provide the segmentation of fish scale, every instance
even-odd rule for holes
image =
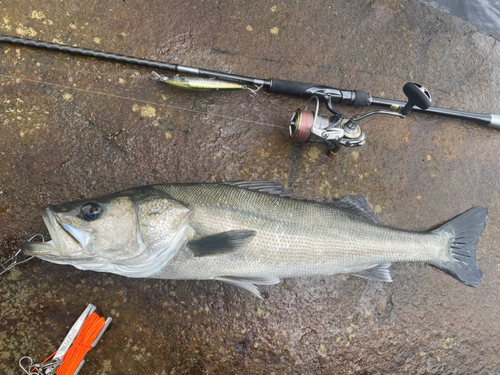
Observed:
[[[156,187],[191,208],[194,213],[192,226],[196,233],[204,236],[232,230],[253,229],[257,231],[256,237],[244,248],[230,254],[201,258],[195,257],[186,246],[171,260],[167,266],[152,277],[189,279],[193,278],[202,279],[217,276],[239,276],[256,277],[275,276],[279,278],[353,272],[380,264],[401,261],[429,261],[438,259],[445,246],[446,238],[438,234],[409,232],[370,223],[364,218],[347,213],[325,204],[279,197],[228,186],[207,184],[203,185],[161,185]]]

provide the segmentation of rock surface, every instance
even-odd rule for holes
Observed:
[[[265,302],[217,282],[173,281],[131,279],[33,260],[0,278],[0,373],[21,374],[17,361],[25,354],[40,362],[55,350],[88,302],[96,304],[100,315],[113,317],[113,322],[97,347],[88,353],[81,375],[130,374],[500,374],[500,270],[499,131],[462,121],[414,113],[405,120],[380,116],[363,123],[368,142],[364,147],[342,151],[336,159],[329,158],[321,145],[289,143],[287,124],[293,110],[306,104],[301,99],[261,92],[255,98],[247,92],[186,92],[153,82],[149,69],[0,43],[0,257],[5,260],[36,232],[48,235],[38,211],[41,206],[109,193],[132,186],[153,183],[273,180],[285,185],[289,193],[302,198],[329,200],[352,194],[364,195],[385,224],[411,230],[431,229],[475,205],[485,205],[490,211],[488,224],[478,246],[478,262],[485,278],[477,288],[468,288],[429,265],[397,264],[390,267],[394,282],[388,285],[347,276],[334,276],[286,280],[278,285],[263,288]],[[211,0],[172,2],[157,0],[89,1],[0,1],[0,33],[263,78],[273,77],[364,90],[375,96],[404,100],[403,84],[411,80],[427,86],[437,106],[481,113],[500,113],[500,48],[495,40],[464,22],[414,0],[285,2]],[[340,107],[350,116],[365,110]]]

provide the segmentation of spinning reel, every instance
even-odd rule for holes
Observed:
[[[319,91],[310,97],[304,110],[299,108],[294,112],[289,125],[289,130],[291,139],[297,142],[321,142],[327,144],[329,156],[336,156],[341,147],[355,147],[364,145],[366,142],[366,137],[359,125],[360,121],[370,116],[379,114],[397,116],[404,119],[410,112],[416,106],[423,110],[428,109],[432,103],[431,96],[425,87],[415,83],[408,83],[403,86],[403,91],[408,98],[408,101],[404,107],[396,106],[392,106],[393,111],[387,110],[375,110],[356,115],[349,119],[339,111],[334,108],[331,103],[331,99],[327,93]],[[320,101],[324,102],[327,108],[334,116],[328,116],[319,114],[319,107]],[[312,100],[316,100],[316,108],[314,112],[309,112],[307,109],[309,104]]]

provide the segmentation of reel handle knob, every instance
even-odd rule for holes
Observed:
[[[423,110],[428,109],[432,104],[432,100],[430,94],[426,88],[421,85],[416,83],[409,82],[404,85],[403,90],[405,94],[408,98],[408,102],[405,106],[400,112],[405,116],[409,114],[414,106],[417,106]]]

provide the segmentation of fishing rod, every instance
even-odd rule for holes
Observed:
[[[231,88],[242,88],[248,85],[257,87],[256,91],[261,88],[267,89],[269,92],[296,96],[308,99],[308,103],[304,110],[300,109],[296,110],[291,119],[289,126],[290,137],[294,140],[300,142],[312,141],[326,143],[330,156],[335,156],[342,146],[347,147],[363,146],[366,141],[365,135],[359,126],[360,121],[370,116],[379,114],[397,116],[404,119],[412,110],[471,121],[481,125],[490,127],[500,130],[500,115],[488,114],[479,114],[430,106],[432,102],[430,94],[423,86],[415,83],[406,83],[402,90],[408,98],[408,102],[373,97],[367,92],[356,90],[343,90],[324,85],[320,85],[276,79],[277,78],[263,79],[249,77],[192,67],[110,53],[35,40],[0,35],[0,42],[4,42],[64,52],[126,63],[175,72],[187,74],[241,84],[243,86]],[[357,107],[363,107],[371,105],[390,107],[391,110],[374,110],[348,118],[335,108],[332,104],[339,104]],[[323,103],[333,116],[319,115],[319,103]],[[307,106],[311,100],[316,100],[316,110],[312,112],[307,111]],[[158,81],[172,84],[172,80],[157,74],[154,76]],[[189,82],[189,78],[181,78],[185,81],[184,87],[193,87]],[[217,85],[213,84],[198,88],[217,89]],[[221,89],[225,89],[221,83]]]

